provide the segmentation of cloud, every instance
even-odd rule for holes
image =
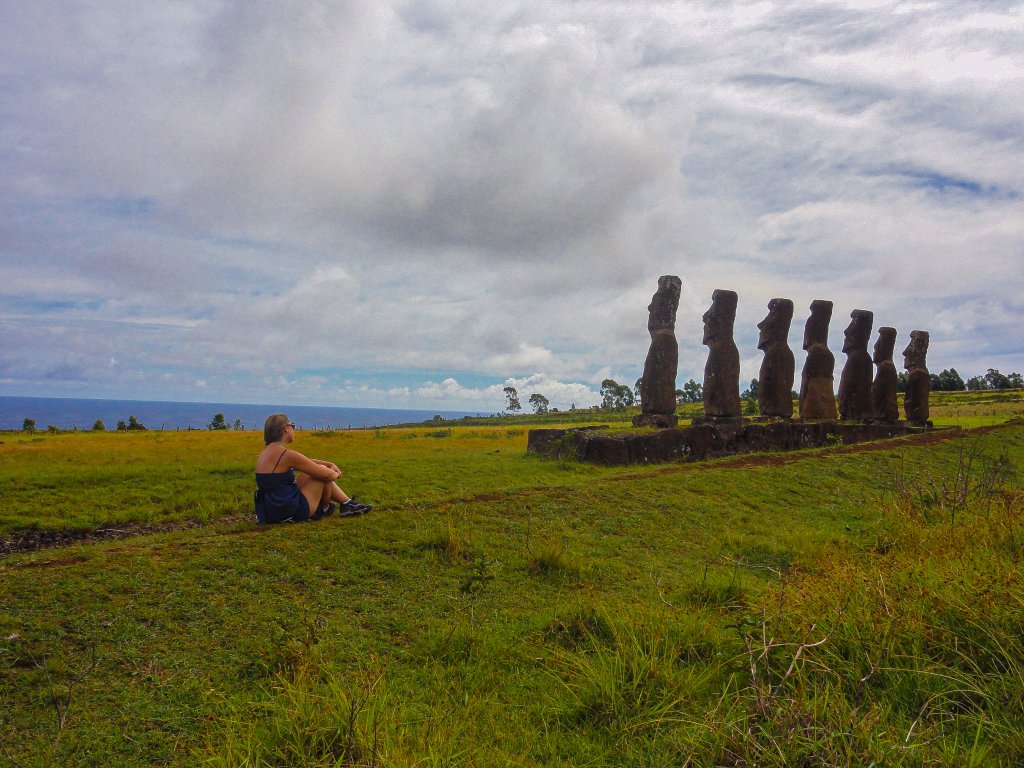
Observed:
[[[837,320],[861,306],[900,330],[932,325],[931,367],[1020,369],[1022,222],[1024,15],[1019,3],[841,3],[793,6],[759,2],[373,2],[246,2],[150,4],[46,0],[12,9],[0,32],[0,317],[2,391],[174,398],[201,380],[213,399],[330,401],[434,407],[449,402],[500,404],[503,382],[536,380],[552,403],[586,399],[604,377],[633,382],[647,350],[646,307],[660,274],[679,274],[685,283],[678,321],[681,379],[704,370],[699,318],[716,287],[740,292],[737,332],[747,379],[756,374],[755,326],[773,295],[795,300],[794,341],[812,298],[832,298]]]

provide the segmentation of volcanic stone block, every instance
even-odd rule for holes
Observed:
[[[872,418],[874,414],[871,398],[872,376],[873,371],[871,354],[867,350],[873,323],[873,312],[856,309],[851,312],[851,321],[845,331],[843,350],[848,358],[841,374],[838,397],[838,407],[841,418],[845,420],[863,420]]]
[[[828,327],[831,317],[833,305],[831,301],[813,300],[810,306],[810,315],[806,323],[803,347],[807,354],[802,374],[799,404],[801,419],[812,419],[833,420],[837,418],[836,404],[833,390],[835,358],[827,346]]]
[[[929,372],[926,366],[926,358],[929,342],[929,332],[914,329],[910,335],[910,342],[904,352],[904,366],[908,372],[908,380],[904,400],[904,410],[907,421],[924,424],[929,418],[929,396],[931,383]]]
[[[757,326],[760,331],[758,348],[765,352],[760,369],[757,395],[760,413],[764,416],[790,419],[793,414],[793,403],[792,392],[795,373],[795,361],[793,353],[788,344],[788,336],[795,307],[790,299],[774,298],[768,304],[768,314]]]
[[[649,312],[648,329],[651,337],[651,341],[640,386],[642,413],[633,418],[634,426],[672,427],[677,424],[675,395],[678,358],[678,345],[674,332],[676,316],[681,290],[681,280],[678,276],[667,275],[659,278],[658,287],[648,308]]]
[[[717,418],[741,418],[741,402],[739,392],[740,363],[738,350],[733,338],[734,326],[738,296],[734,291],[717,289],[713,292],[712,305],[703,315],[704,327],[703,343],[710,348],[705,368],[703,391],[704,412],[706,417]]]
[[[897,400],[897,391],[898,373],[892,358],[894,351],[897,333],[896,329],[891,327],[879,327],[878,337],[873,350],[873,361],[876,366],[876,374],[871,389],[873,417],[881,421],[894,422],[899,420],[899,410]]]

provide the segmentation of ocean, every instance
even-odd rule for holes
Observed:
[[[222,413],[229,428],[239,422],[244,429],[262,430],[266,416],[276,412],[286,413],[299,429],[358,429],[427,421],[438,415],[448,419],[457,419],[478,413],[458,411],[359,408],[341,407],[121,400],[0,396],[0,430],[21,430],[26,418],[34,419],[37,429],[44,430],[51,424],[65,431],[73,428],[89,430],[100,419],[108,430],[114,430],[119,420],[128,421],[131,415],[150,430],[205,429],[216,413]]]

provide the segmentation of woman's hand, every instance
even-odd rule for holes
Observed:
[[[310,459],[297,452],[291,451],[294,455],[291,459],[292,468],[299,470],[321,481],[330,482],[337,480],[341,475],[341,471],[337,466],[330,462],[319,460]]]
[[[318,464],[337,473],[334,479],[341,476],[342,473],[339,467],[333,463],[328,461],[318,460],[313,460]]]

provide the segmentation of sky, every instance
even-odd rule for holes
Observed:
[[[679,382],[703,377],[702,315],[717,287],[739,293],[735,334],[745,386],[760,367],[756,328],[771,297],[791,298],[797,306],[790,338],[800,369],[803,326],[812,299],[835,302],[829,340],[841,371],[843,330],[853,309],[873,310],[875,324],[897,327],[897,362],[913,328],[930,331],[929,369],[956,368],[965,379],[988,368],[1024,372],[1024,2],[957,0],[929,2],[703,2],[455,0],[0,0],[0,394],[500,411],[506,386],[546,396],[554,408],[595,405],[604,378],[631,384],[641,375],[649,342],[646,311],[660,275],[677,274],[684,284],[677,319]]]

